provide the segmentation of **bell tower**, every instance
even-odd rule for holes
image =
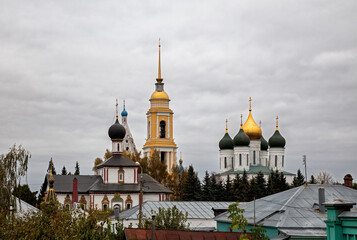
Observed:
[[[173,132],[173,111],[169,107],[170,98],[164,90],[164,86],[163,79],[161,76],[161,46],[159,40],[159,49],[158,72],[158,76],[156,80],[155,86],[155,90],[150,99],[150,108],[147,113],[147,137],[146,142],[143,148],[144,155],[150,158],[155,150],[160,151],[160,155],[161,161],[166,161],[169,174],[173,165],[176,164],[177,146],[174,141]]]

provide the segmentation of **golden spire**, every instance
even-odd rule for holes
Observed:
[[[158,78],[156,79],[158,83],[160,83],[164,80],[161,78],[161,50],[160,37],[159,39],[159,46],[158,44],[159,48],[159,57],[158,72]]]
[[[228,133],[228,120],[226,118],[226,133]]]
[[[276,116],[276,130],[278,130],[278,116]]]
[[[261,129],[261,119],[259,122],[259,126]]]
[[[180,152],[180,158],[179,162],[181,165],[183,161],[182,158],[182,152]]]
[[[251,111],[251,101],[252,101],[251,97],[249,97],[249,111]]]
[[[116,99],[116,119],[118,119],[118,99]]]
[[[240,125],[242,129],[243,123],[242,122],[243,114],[241,114],[241,122]]]

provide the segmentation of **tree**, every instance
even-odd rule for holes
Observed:
[[[78,161],[76,161],[75,170],[74,175],[80,175],[80,170]]]
[[[40,206],[40,205],[44,199],[46,193],[48,181],[47,183],[47,177],[45,177],[44,181],[41,186],[39,195],[37,201],[37,205]]]
[[[219,189],[215,175],[216,174],[211,173],[210,180],[211,197],[210,201],[219,201],[220,195]]]
[[[186,180],[183,187],[183,200],[186,201],[199,201],[201,197],[201,189],[200,182],[198,178],[196,173],[195,173],[192,165],[190,165],[188,171],[187,179]]]
[[[110,149],[106,149],[104,156],[104,160],[106,160],[110,158],[111,156],[112,158],[112,153],[108,150]]]
[[[67,171],[65,166],[63,166],[61,173],[61,175],[67,175]]]
[[[167,166],[166,161],[162,162],[161,161],[160,156],[160,152],[155,150],[154,150],[153,154],[150,160],[149,173],[149,175],[159,182],[162,183],[164,183],[164,179],[165,180],[168,173],[167,170]]]
[[[242,200],[240,201],[248,201],[248,197],[249,189],[250,186],[249,185],[248,177],[246,172],[245,170],[243,171],[242,180],[241,192]]]
[[[93,170],[96,174],[97,172],[97,165],[101,164],[103,161],[101,158],[97,157],[94,161],[94,165],[92,169],[92,172]]]
[[[236,176],[233,181],[233,193],[235,201],[243,201],[244,197],[242,194],[242,190],[241,192],[242,186],[242,179],[239,174],[236,174]]]
[[[293,182],[293,187],[297,187],[303,185],[305,183],[305,179],[300,170],[301,169],[298,169],[297,174],[297,175],[298,176],[294,177]]]
[[[36,196],[38,191],[32,192],[27,184],[24,185],[19,185],[15,187],[13,191],[13,195],[24,201],[29,204],[33,206],[36,206],[37,200]]]
[[[264,229],[262,229],[263,224],[261,224],[259,225],[254,227],[250,229],[250,239],[259,240],[269,240],[269,237],[268,237],[264,234],[268,231]]]
[[[211,181],[210,177],[208,173],[208,171],[206,171],[205,174],[205,176],[203,180],[202,189],[202,200],[205,201],[212,201],[212,196]]]
[[[169,189],[173,191],[173,193],[171,196],[173,200],[180,200],[180,176],[177,164],[174,164],[171,169],[171,173],[167,175],[165,182],[165,184]]]
[[[248,223],[246,219],[243,215],[243,214],[245,210],[239,208],[239,202],[237,202],[230,205],[229,204],[228,211],[229,215],[228,218],[232,220],[231,226],[230,227],[232,231],[235,229],[243,231],[245,231],[247,227]]]
[[[320,184],[333,184],[334,180],[332,176],[329,172],[325,171],[321,171],[316,178],[317,183]]]
[[[224,189],[224,199],[221,200],[228,201],[232,201],[233,199],[233,189],[232,184],[230,178],[229,174],[228,176],[227,174],[227,178],[225,182]]]
[[[278,179],[280,180],[278,180],[279,184],[279,192],[284,191],[289,189],[289,185],[286,181],[286,177],[284,176],[283,172],[281,172],[279,173],[281,174],[277,173],[279,177]]]
[[[20,145],[17,148],[15,143],[9,150],[11,150],[5,155],[0,155],[0,212],[8,212],[11,202],[16,207],[16,201],[14,201],[14,197],[12,193],[16,186],[20,184],[21,177],[25,176],[27,172],[28,166],[28,162],[31,156],[29,152]]]
[[[161,207],[158,209],[158,213],[152,211],[152,214],[156,213],[155,222],[155,229],[160,229],[179,230],[188,230],[189,228],[189,223],[187,223],[187,221],[188,213],[186,212],[185,214],[178,210],[178,209],[175,205],[171,208],[166,209]],[[149,229],[153,228],[152,227],[152,219],[145,219],[144,226],[144,228]]]
[[[267,195],[266,182],[266,181],[262,172],[260,170],[259,172],[255,178],[256,186],[256,198],[258,199]]]
[[[311,184],[316,184],[316,181],[314,176],[312,174],[309,182]]]
[[[249,189],[248,194],[248,201],[251,201],[257,198],[257,185],[256,178],[253,177],[249,182],[249,187],[250,185]]]

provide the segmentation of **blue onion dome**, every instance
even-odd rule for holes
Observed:
[[[125,111],[125,107],[121,113],[121,116],[128,116],[128,114],[126,110]]]
[[[220,150],[232,149],[231,150],[235,147],[234,146],[233,141],[231,137],[230,137],[228,133],[225,133],[225,134],[221,140],[220,139],[219,146]]]
[[[272,148],[284,148],[286,143],[286,141],[282,135],[280,134],[279,130],[276,130],[272,136],[271,138],[270,136],[269,142],[269,146]]]
[[[119,123],[118,118],[117,118],[115,123],[109,128],[108,133],[109,136],[112,140],[117,139],[123,139],[125,137],[126,131],[124,127]]]
[[[261,150],[263,151],[267,151],[268,149],[268,143],[263,136],[262,136],[260,140],[261,140]]]
[[[249,137],[244,131],[241,126],[239,131],[236,136],[235,136],[233,140],[234,142],[234,146],[249,146],[250,142],[250,138]]]

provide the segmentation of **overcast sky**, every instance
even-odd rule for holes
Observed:
[[[81,174],[91,174],[94,159],[102,156],[111,145],[107,132],[115,117],[115,99],[125,99],[129,125],[138,149],[142,149],[146,136],[146,113],[157,75],[158,37],[162,44],[162,73],[166,91],[171,99],[170,107],[174,112],[174,131],[175,141],[182,152],[185,167],[192,164],[201,177],[205,170],[219,172],[219,141],[225,133],[225,118],[229,119],[229,133],[232,138],[239,131],[240,113],[246,120],[249,105],[248,100],[252,96],[253,116],[256,122],[262,121],[263,136],[268,140],[275,130],[275,117],[279,115],[279,128],[286,141],[286,170],[295,173],[302,165],[302,155],[307,155],[308,175],[329,171],[337,181],[342,182],[345,174],[350,173],[357,180],[357,30],[357,1],[349,1],[251,1],[40,1],[0,1],[0,153],[6,153],[12,144],[21,144],[33,154],[29,164],[28,181],[33,191],[40,189],[51,156],[59,173],[64,164],[68,171],[74,172],[75,161],[79,162]]]

